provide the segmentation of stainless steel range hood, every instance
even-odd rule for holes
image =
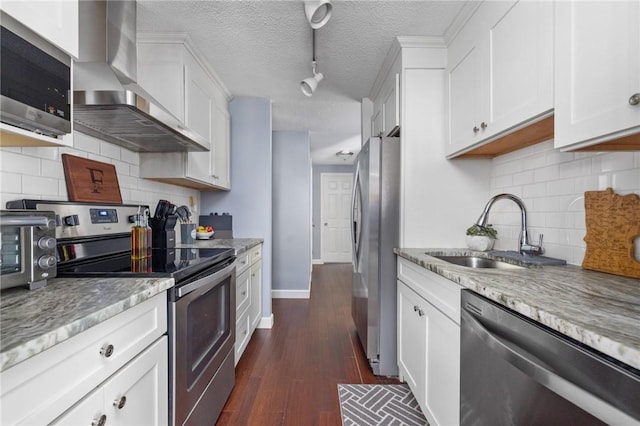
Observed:
[[[209,142],[188,129],[148,94],[137,82],[136,41],[136,1],[96,0],[79,1],[79,35],[80,51],[78,61],[74,63],[74,106],[73,113],[75,130],[123,147],[136,152],[176,152],[209,150]]]

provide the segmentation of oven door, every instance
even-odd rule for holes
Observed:
[[[235,257],[225,263],[217,271],[197,277],[192,282],[180,283],[172,290],[169,307],[171,322],[169,332],[171,351],[172,401],[170,401],[173,424],[180,425],[187,423],[191,424],[206,413],[212,421],[218,416],[234,384],[235,379],[232,355],[230,365],[227,357],[233,353],[235,341]]]

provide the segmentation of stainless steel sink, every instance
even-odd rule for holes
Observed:
[[[505,269],[526,269],[525,267],[512,264],[488,258],[473,256],[433,256],[432,256],[450,263],[462,266],[473,268]]]

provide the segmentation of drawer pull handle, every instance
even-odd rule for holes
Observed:
[[[113,353],[114,349],[114,347],[112,344],[108,344],[108,345],[103,346],[101,350],[100,349],[100,354],[104,356],[105,358],[109,358]]]
[[[98,419],[94,419],[91,424],[91,426],[103,426],[106,424],[107,416],[104,414],[102,414]]]
[[[113,404],[113,405],[119,409],[125,408],[124,407],[126,403],[126,396],[122,396],[121,398],[114,401]]]
[[[639,105],[640,103],[640,93],[634,93],[629,99],[629,104],[633,106]]]

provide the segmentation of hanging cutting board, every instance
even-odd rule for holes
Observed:
[[[603,191],[586,191],[585,196],[586,233],[585,239],[586,244],[586,251],[582,267],[587,269],[636,278],[640,278],[640,262],[634,258],[634,239],[640,236],[640,197],[636,194],[630,194],[622,196],[614,193],[613,189],[609,188]]]
[[[114,165],[67,154],[62,154],[62,160],[69,201],[114,203],[121,204],[122,200],[116,170]]]

